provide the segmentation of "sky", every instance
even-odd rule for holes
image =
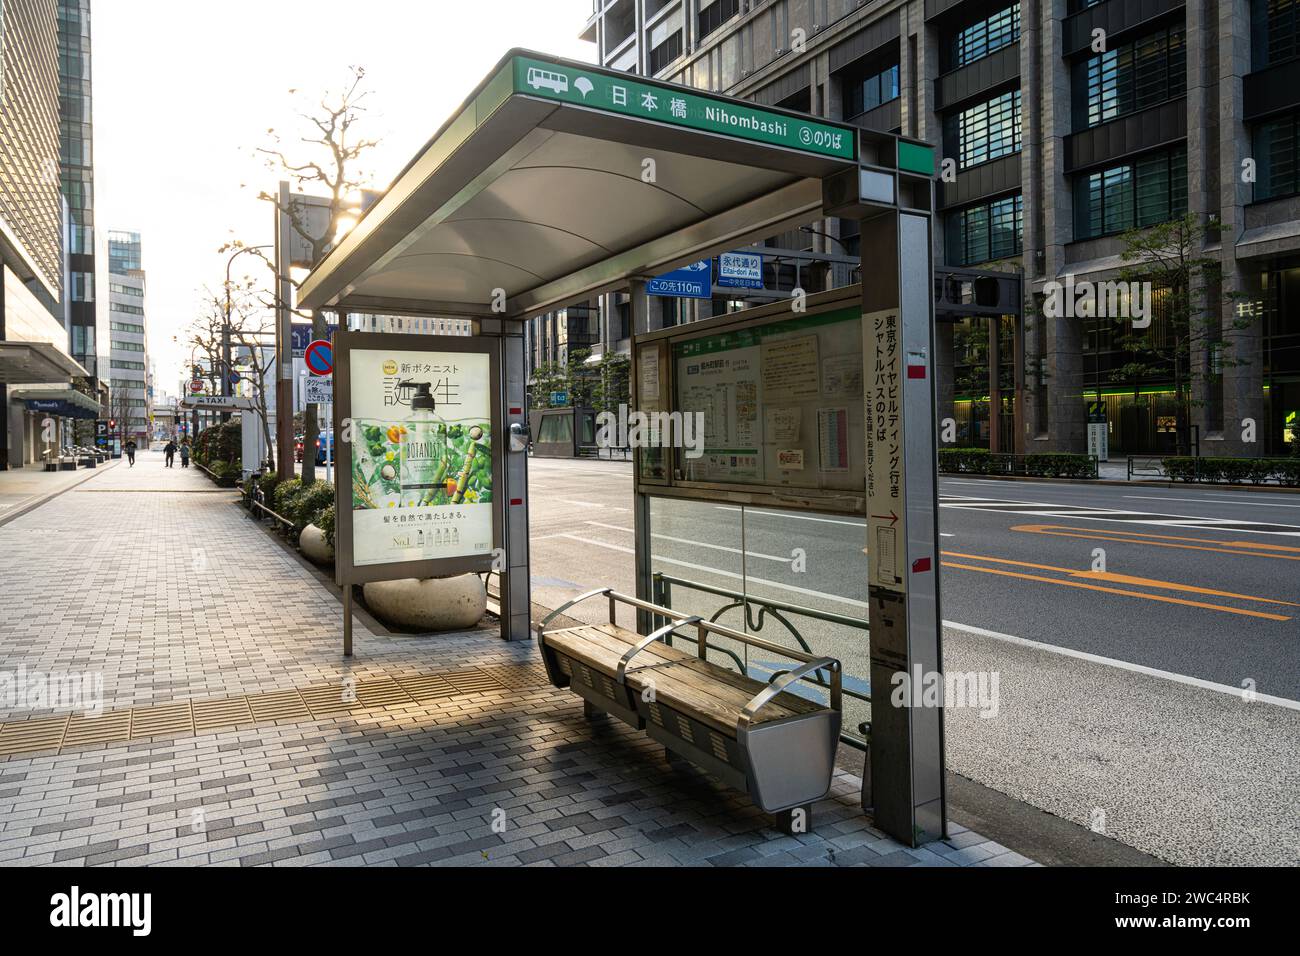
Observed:
[[[358,130],[380,142],[365,162],[376,188],[384,188],[512,46],[592,62],[596,48],[577,38],[592,10],[592,0],[350,0],[224,0],[218,3],[178,3],[174,0],[94,0],[92,26],[96,229],[138,231],[142,235],[149,348],[157,369],[156,390],[176,395],[189,354],[184,330],[202,310],[204,286],[220,291],[227,257],[216,251],[233,238],[251,245],[273,242],[273,206],[256,198],[262,190],[274,192],[280,177],[255,150],[269,144],[268,128],[287,135],[301,128],[296,112],[350,81],[349,67],[365,67],[368,114]],[[264,267],[250,254],[235,262],[234,277],[258,274]]]

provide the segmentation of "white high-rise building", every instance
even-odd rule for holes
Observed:
[[[146,308],[146,282],[142,262],[141,238],[138,233],[115,231],[108,234],[109,293],[110,418],[117,420],[117,431],[124,441],[132,437],[141,449],[148,447],[151,435],[151,403]]]

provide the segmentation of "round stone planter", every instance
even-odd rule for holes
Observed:
[[[318,564],[332,564],[334,559],[334,550],[327,542],[324,532],[315,525],[309,524],[304,528],[299,537],[299,547],[302,553],[310,560]]]
[[[384,622],[408,630],[421,632],[466,629],[476,625],[486,612],[486,592],[481,579],[472,573],[443,578],[411,579],[366,583],[363,592],[367,608]]]

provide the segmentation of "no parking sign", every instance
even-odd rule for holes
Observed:
[[[330,342],[325,340],[315,340],[306,347],[304,356],[306,367],[311,374],[318,376],[327,376],[332,374],[334,368],[332,346]]]

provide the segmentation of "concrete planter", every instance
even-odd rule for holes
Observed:
[[[309,560],[321,565],[332,564],[334,560],[334,550],[328,543],[322,530],[315,525],[309,524],[302,531],[299,537],[299,547],[301,551]]]
[[[411,579],[366,583],[363,591],[366,604],[372,613],[385,622],[405,629],[422,632],[467,629],[476,625],[486,612],[486,592],[481,579],[472,573],[444,578]]]

